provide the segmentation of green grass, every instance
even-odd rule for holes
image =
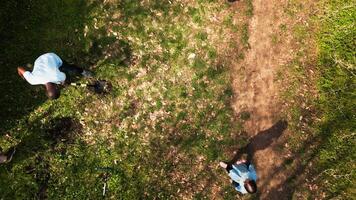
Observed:
[[[252,0],[248,0],[247,3],[247,5],[246,16],[251,17],[253,16],[253,1]]]
[[[5,150],[13,146],[18,148],[12,163],[0,166],[0,198],[9,199],[49,198],[54,199],[103,199],[103,185],[108,185],[104,198],[125,199],[179,199],[196,195],[202,198],[210,198],[212,194],[212,185],[202,190],[199,186],[209,180],[226,187],[231,185],[218,174],[223,172],[212,167],[220,160],[230,158],[224,151],[238,146],[245,141],[236,141],[232,129],[236,125],[230,120],[234,117],[229,104],[232,95],[229,76],[230,60],[226,53],[231,51],[229,37],[221,38],[216,35],[226,35],[236,27],[230,19],[227,25],[224,20],[210,22],[210,16],[222,15],[221,19],[229,19],[225,4],[217,1],[198,1],[187,4],[179,1],[170,4],[159,1],[132,1],[124,0],[106,4],[95,1],[50,1],[37,0],[29,2],[1,2],[0,35],[7,40],[1,43],[1,94],[1,119],[0,146]],[[48,51],[55,52],[63,58],[94,71],[97,77],[111,81],[113,85],[113,92],[105,96],[94,95],[84,89],[67,87],[62,89],[61,98],[55,101],[47,101],[42,86],[31,86],[17,76],[16,67],[21,64],[32,63],[37,56]]]
[[[354,197],[354,193],[353,188],[355,184],[355,166],[354,164],[356,152],[355,127],[356,129],[355,106],[356,102],[355,81],[355,56],[356,48],[354,37],[356,33],[355,23],[356,15],[355,5],[353,1],[332,1],[330,2],[324,2],[326,13],[322,18],[321,32],[319,36],[319,65],[321,76],[319,83],[320,96],[319,103],[319,109],[323,112],[321,125],[319,125],[320,137],[325,138],[318,155],[317,169],[320,175],[316,182],[323,185],[323,189],[327,194],[327,198],[340,198],[349,199]]]
[[[288,88],[281,96],[291,105],[287,113],[290,119],[289,128],[293,133],[288,143],[295,155],[302,161],[296,174],[290,177],[290,185],[297,188],[294,193],[294,197],[309,199],[321,198],[326,199],[351,199],[355,197],[354,187],[355,183],[354,162],[356,153],[355,126],[355,77],[355,45],[354,36],[356,32],[355,26],[356,12],[354,2],[337,0],[333,1],[320,1],[318,7],[325,12],[309,20],[309,25],[297,24],[292,28],[296,40],[300,46],[300,50],[296,53],[295,58],[288,66],[288,71],[293,75],[289,78],[290,84]],[[285,11],[291,17],[297,17],[303,6],[297,2],[290,2]],[[314,62],[311,48],[311,44],[317,44],[318,54]],[[305,182],[297,179],[304,176],[312,178]],[[315,43],[309,42],[315,38]],[[314,88],[317,93],[313,92]]]
[[[244,48],[250,48],[250,45],[248,39],[249,41],[249,26],[248,24],[244,24],[242,27],[241,32],[241,43],[243,44]]]
[[[186,3],[179,1],[141,1],[123,0],[112,3],[93,1],[56,0],[52,1],[35,0],[31,1],[0,1],[0,65],[0,92],[0,147],[5,150],[16,145],[17,152],[11,163],[0,166],[0,199],[31,199],[35,198],[64,199],[180,199],[184,198],[211,199],[214,185],[221,186],[221,199],[234,199],[236,196],[223,171],[215,168],[218,161],[230,158],[229,151],[246,143],[245,139],[237,140],[234,134],[240,131],[242,124],[232,121],[233,113],[229,105],[232,94],[229,71],[231,65],[230,54],[235,50],[228,35],[239,32],[242,46],[248,48],[248,23],[234,24],[234,14],[225,2],[202,0]],[[320,78],[318,86],[320,97],[315,104],[321,121],[309,124],[317,141],[314,149],[298,142],[306,133],[296,128],[293,150],[304,157],[303,165],[313,164],[313,180],[321,189],[317,192],[306,192],[308,197],[321,196],[349,199],[353,197],[355,148],[355,118],[354,114],[355,96],[355,56],[354,27],[355,11],[351,1],[324,1],[326,15],[319,19],[322,23],[318,37]],[[39,54],[50,51],[55,52],[63,58],[94,71],[98,78],[110,80],[114,86],[113,92],[105,96],[94,95],[84,89],[67,87],[62,89],[61,98],[55,101],[47,101],[42,86],[31,86],[17,76],[16,66],[32,63]],[[305,63],[294,60],[290,66],[296,76],[295,85],[284,95],[288,98],[298,91],[298,84],[308,72],[302,68]],[[292,121],[297,122],[309,112],[298,105],[291,109]],[[301,3],[290,1],[286,13],[293,18],[304,7]],[[303,26],[289,27],[295,31],[297,37],[306,37],[313,33]],[[247,1],[245,13],[248,17],[253,15],[252,1]],[[248,120],[249,114],[244,112],[240,120]],[[286,31],[288,26],[280,25],[281,31]],[[306,53],[302,51],[297,56],[304,57]],[[102,193],[105,183],[106,189],[105,198]],[[298,183],[291,177],[291,184]],[[309,45],[301,40],[301,45]],[[308,101],[312,98],[306,94]]]

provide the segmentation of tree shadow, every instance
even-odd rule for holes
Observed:
[[[283,121],[281,120],[276,123],[270,128],[266,130],[260,132],[256,135],[254,136],[250,139],[248,144],[241,148],[236,152],[234,156],[229,162],[230,164],[234,163],[242,158],[244,154],[247,154],[247,160],[249,161],[253,161],[254,156],[256,152],[264,149],[268,147],[282,135],[286,129],[287,129],[288,125],[287,121]]]
[[[0,84],[0,119],[0,137],[4,134],[18,123],[17,122],[48,99],[45,95],[43,86],[32,86],[18,76],[16,69],[19,66],[24,66],[28,63],[32,64],[39,55],[48,52],[54,52],[66,60],[70,61],[76,61],[72,57],[82,58],[84,54],[85,39],[83,35],[85,24],[88,19],[88,14],[93,9],[92,5],[83,0],[75,1],[46,1],[42,0],[28,1],[0,1],[0,8],[1,17],[0,22],[0,75],[1,79]]]
[[[50,162],[46,156],[46,154],[52,154],[63,155],[67,153],[65,147],[75,143],[76,139],[82,132],[82,126],[78,120],[68,117],[58,117],[60,118],[55,118],[46,123],[42,123],[40,118],[38,118],[32,122],[34,126],[28,127],[30,133],[24,137],[19,144],[16,145],[16,152],[11,162],[3,165],[0,169],[0,184],[3,188],[0,189],[2,198],[12,199],[20,194],[22,184],[26,185],[29,181],[36,184],[35,188],[27,191],[24,195],[38,199],[47,199],[47,190],[49,182],[51,178],[50,167]],[[11,189],[5,184],[11,182],[14,175],[17,179],[21,179],[23,177],[27,177],[23,183],[17,183],[16,185],[21,187],[15,189]],[[11,173],[17,172],[11,176],[10,176],[6,172],[7,171]],[[11,193],[7,193],[7,191],[11,191]],[[18,169],[14,169],[15,166]]]

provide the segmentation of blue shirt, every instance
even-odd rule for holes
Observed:
[[[256,181],[257,179],[257,175],[253,165],[251,163],[248,168],[247,168],[246,164],[240,164],[238,165],[232,165],[232,169],[229,171],[229,175],[232,180],[238,184],[234,184],[236,190],[242,193],[242,194],[246,194],[247,192],[244,186],[244,182],[247,178],[248,179]]]
[[[52,83],[59,84],[65,81],[66,77],[64,73],[59,71],[59,67],[63,64],[62,60],[56,54],[52,53],[46,53],[35,60],[34,67],[32,72],[26,71],[23,75],[27,82],[28,82],[32,85],[37,85],[41,84]]]

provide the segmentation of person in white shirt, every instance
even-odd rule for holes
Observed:
[[[45,85],[47,93],[46,92],[47,96],[51,99],[57,99],[60,95],[60,91],[55,85],[64,84],[66,79],[68,75],[73,73],[78,75],[80,74],[86,77],[90,77],[92,73],[74,65],[70,64],[63,60],[57,55],[53,53],[47,53],[42,55],[35,60],[34,66],[32,72],[27,71],[22,67],[17,67],[18,74],[22,77],[29,83],[32,85]]]

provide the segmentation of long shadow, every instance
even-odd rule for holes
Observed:
[[[315,177],[322,171],[329,169],[330,166],[324,164],[322,168],[313,169],[314,165],[310,165],[315,161],[315,159],[325,147],[329,143],[332,132],[329,130],[336,129],[342,129],[342,125],[336,125],[337,123],[331,120],[321,125],[321,129],[322,135],[315,135],[310,137],[306,140],[303,143],[293,154],[291,158],[287,159],[277,168],[270,172],[270,177],[263,182],[269,182],[274,177],[282,171],[287,170],[287,179],[273,188],[272,187],[264,199],[279,199],[283,200],[292,199],[295,192],[302,189],[301,186],[306,183],[306,178]],[[280,137],[287,126],[286,122],[279,122],[269,129],[261,132],[251,139],[250,143],[242,148],[240,148],[234,157],[230,162],[233,163],[240,159],[244,153],[248,153],[248,159],[252,160],[254,155],[257,151],[262,150],[269,146],[272,142]],[[346,162],[345,155],[344,158],[340,152],[340,157],[335,161],[331,161],[333,164]],[[342,189],[340,191],[333,193],[329,198],[336,197],[342,193]],[[257,199],[259,199],[261,194],[257,194]],[[315,194],[309,194],[312,196]]]
[[[301,152],[305,149],[310,149],[310,147],[318,143],[319,142],[317,138],[313,137],[304,143],[300,149],[297,154],[296,154],[291,158],[287,160],[284,161],[278,168],[274,169],[271,173],[271,177],[264,181],[269,182],[275,175],[284,170],[286,170],[286,167],[291,160],[295,161],[296,163],[297,161],[296,166],[286,180],[270,190],[271,191],[267,194],[266,199],[278,199],[285,200],[292,199],[293,193],[300,183],[301,184],[300,180],[296,181],[298,177],[302,175],[305,171],[308,165],[314,158],[317,154],[317,151],[312,149],[310,155],[307,156]],[[301,164],[301,158],[304,156],[308,158],[304,160],[304,163],[308,163],[306,164]],[[286,197],[283,199],[280,197],[282,196]]]
[[[338,119],[336,118],[325,122],[320,126],[321,133],[310,137],[306,140],[303,143],[289,160],[285,160],[283,164],[272,172],[270,178],[266,180],[266,182],[270,181],[273,176],[281,171],[285,170],[290,160],[294,161],[294,168],[290,172],[287,179],[283,182],[271,189],[269,193],[266,197],[266,199],[280,199],[280,194],[287,194],[286,199],[292,199],[294,194],[298,189],[298,187],[300,191],[302,185],[306,183],[306,179],[312,180],[309,178],[312,177],[315,179],[324,171],[338,165],[345,165],[347,162],[348,151],[341,152],[343,151],[338,152],[337,158],[334,160],[330,160],[329,163],[316,167],[318,165],[314,162],[318,156],[323,151],[325,151],[325,147],[330,145],[329,143],[333,133],[332,133],[331,129],[340,130],[344,128],[345,124],[337,123]],[[331,199],[341,194],[349,188],[346,184],[344,188],[339,188],[339,190],[328,195],[331,195],[324,198]],[[311,194],[311,198],[316,194]],[[332,163],[335,166],[331,166]]]
[[[240,160],[243,155],[243,154],[247,154],[247,160],[252,161],[256,152],[264,149],[268,147],[283,134],[286,129],[287,129],[288,123],[285,121],[280,120],[276,123],[270,128],[266,130],[260,132],[256,135],[252,137],[247,145],[239,149],[234,156],[229,162],[230,163],[234,163],[239,160]]]
[[[260,132],[256,135],[251,138],[250,139],[248,144],[237,150],[237,151],[234,156],[234,157],[227,163],[232,164],[239,160],[243,158],[244,154],[247,154],[246,160],[247,160],[253,163],[258,163],[258,160],[255,160],[254,157],[257,151],[263,150],[267,148],[282,135],[287,128],[288,126],[288,122],[283,120],[280,120],[268,129]],[[257,193],[257,197],[259,197],[261,193]]]

